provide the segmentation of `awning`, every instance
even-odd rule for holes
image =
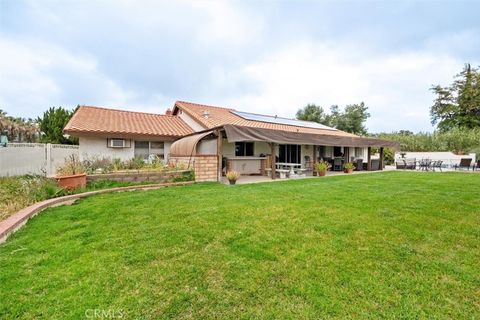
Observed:
[[[260,141],[271,142],[281,144],[297,144],[310,145],[333,146],[358,147],[384,147],[393,148],[399,150],[401,146],[399,142],[385,140],[373,138],[355,137],[349,137],[333,135],[329,135],[305,133],[291,132],[277,130],[231,125],[225,125],[224,128],[227,136],[228,142],[253,141]]]
[[[199,141],[213,132],[214,131],[209,131],[201,133],[192,135],[180,139],[176,141],[171,145],[170,150],[170,156],[191,156],[196,154],[196,147]]]

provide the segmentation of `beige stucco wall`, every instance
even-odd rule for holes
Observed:
[[[178,116],[189,126],[196,132],[201,131],[206,129],[202,126],[200,124],[187,114],[184,112],[182,111],[178,113]]]
[[[261,154],[270,154],[271,150],[270,145],[266,142],[254,142],[254,156],[258,157]],[[235,157],[235,143],[228,143],[227,139],[223,139],[222,144],[222,156],[229,158],[230,157]],[[278,154],[278,147],[276,153]]]
[[[107,147],[107,138],[91,137],[79,137],[79,155],[81,160],[96,157],[104,158],[105,157],[113,159],[115,158],[119,158],[123,160],[128,160],[134,157],[134,141],[131,141],[130,147],[124,148],[111,148]]]
[[[197,154],[206,155],[216,155],[217,153],[217,140],[215,139],[209,139],[207,140],[201,140],[197,145]]]

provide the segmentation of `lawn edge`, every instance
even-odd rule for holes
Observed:
[[[97,190],[49,199],[39,202],[24,208],[4,220],[0,221],[0,245],[5,242],[6,242],[7,238],[18,230],[28,222],[28,220],[47,208],[65,204],[69,204],[79,199],[95,195],[116,192],[140,190],[153,190],[168,187],[190,185],[194,183],[192,180],[187,182],[163,183],[158,184],[140,185]]]

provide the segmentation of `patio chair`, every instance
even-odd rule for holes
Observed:
[[[333,162],[333,171],[342,171],[343,167],[342,169],[342,159],[340,158],[335,158]]]
[[[473,170],[480,170],[480,160],[478,160],[474,166]]]
[[[380,170],[380,159],[372,159],[371,162],[371,171],[376,171]]]
[[[412,159],[407,159],[403,160],[405,161],[405,169],[410,170],[414,170],[416,169],[416,165],[417,163],[416,158],[410,158]]]
[[[471,158],[461,158],[460,163],[454,166],[455,170],[460,169],[465,169],[465,167],[468,171],[470,169],[472,160]]]
[[[429,170],[432,163],[432,160],[428,159],[422,159],[419,164],[420,170],[424,170],[427,171]]]
[[[359,171],[363,171],[363,159],[357,159],[356,162],[355,167],[357,168],[354,170]]]
[[[396,159],[395,162],[396,166],[396,169],[406,169],[406,163],[404,159]]]
[[[443,161],[441,160],[436,160],[438,161],[433,161],[431,165],[431,168],[434,172],[436,168],[440,169],[441,173],[442,171],[442,165]]]

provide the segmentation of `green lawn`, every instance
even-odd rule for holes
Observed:
[[[197,318],[341,318],[433,318],[472,319],[480,317],[480,174],[386,172],[373,174],[330,177],[250,185],[229,186],[214,184],[200,184],[182,187],[101,195],[87,198],[74,205],[49,209],[36,217],[0,247],[0,319],[74,319],[91,318],[95,309],[124,319]]]

